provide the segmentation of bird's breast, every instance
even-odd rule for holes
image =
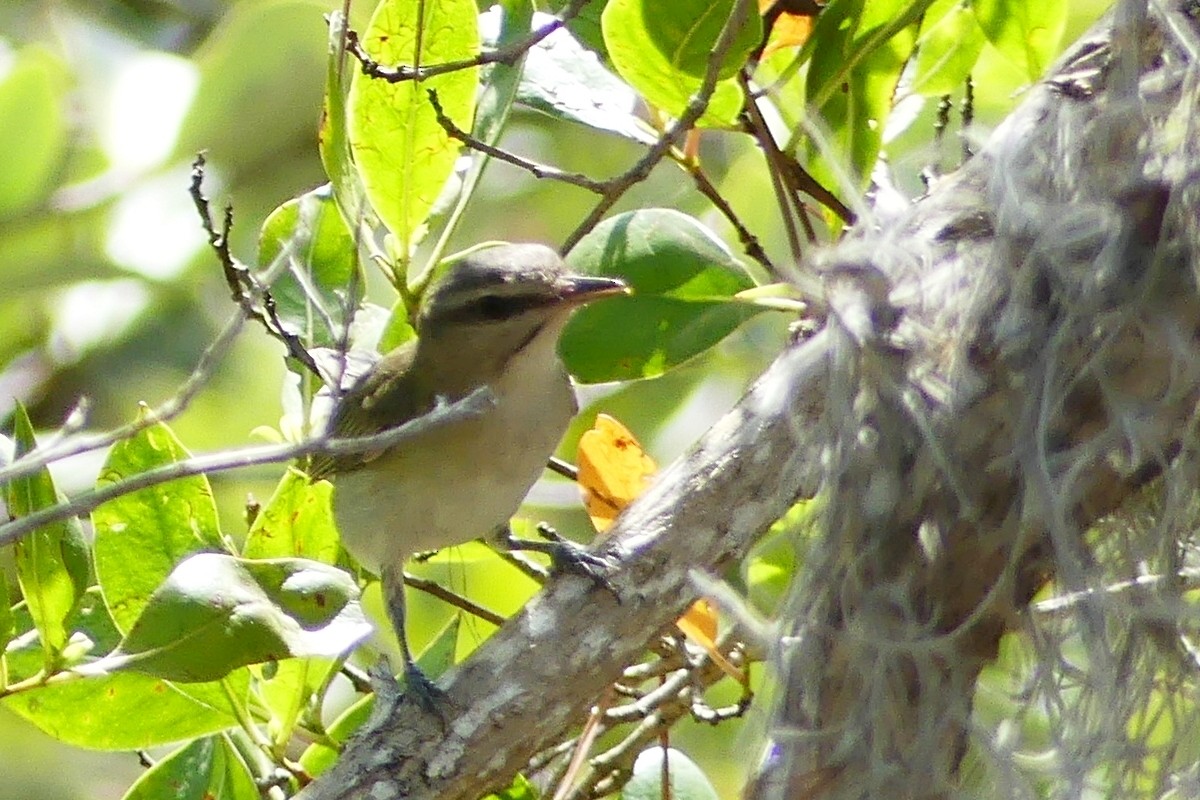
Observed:
[[[545,337],[549,344],[536,340],[511,359],[502,377],[490,385],[496,403],[478,416],[440,426],[390,450],[365,467],[337,477],[333,502],[344,545],[365,566],[378,571],[383,564],[399,563],[414,552],[459,544],[484,535],[510,518],[541,473],[577,408],[569,379],[553,351],[555,337]]]

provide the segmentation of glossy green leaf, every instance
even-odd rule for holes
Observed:
[[[161,800],[166,797],[175,800],[258,800],[262,797],[242,759],[224,737],[205,737],[188,743],[167,755],[142,774],[125,795],[122,800]]]
[[[702,769],[684,753],[673,748],[664,749],[656,746],[646,749],[638,755],[634,763],[632,776],[619,795],[622,800],[666,800],[663,790],[662,777],[664,765],[670,776],[670,799],[675,800],[718,800],[718,795]]]
[[[179,561],[194,551],[223,549],[212,491],[207,478],[201,475],[184,478],[121,496],[98,507],[91,516],[96,530],[94,548],[97,577],[111,614],[119,629],[127,632],[143,610],[150,597]],[[148,470],[183,460],[190,455],[165,423],[153,423],[133,437],[114,445],[98,478],[97,486],[114,484]],[[139,414],[149,413],[144,407]]]
[[[644,96],[648,102],[675,117],[680,116],[701,85],[713,48],[734,5],[733,0],[681,0],[666,11],[654,0],[609,0],[602,15],[602,30],[609,55],[618,73]],[[699,124],[710,126],[733,126],[741,109],[743,96],[734,76],[762,38],[762,19],[752,10],[721,65],[719,83]]]
[[[454,166],[461,147],[439,124],[427,93],[434,90],[446,115],[462,130],[471,130],[479,70],[468,68],[421,81],[390,83],[355,73],[349,97],[349,143],[368,197],[377,213],[397,239],[399,252],[407,255]],[[382,0],[362,38],[365,49],[376,61],[389,66],[426,66],[472,58],[479,50],[476,4],[472,0]]]
[[[293,331],[305,337],[307,342],[316,346],[333,346],[340,342],[360,298],[363,282],[357,271],[356,244],[334,201],[331,187],[327,184],[279,206],[263,223],[259,246],[259,263],[265,267],[280,258],[287,259],[287,267],[270,287],[280,319]]]
[[[302,658],[292,658],[251,668],[259,677],[256,687],[256,694],[269,712],[268,735],[273,742],[286,743],[295,732],[297,723],[307,710],[317,714],[322,700],[321,690],[343,663],[342,659]]]
[[[62,168],[67,141],[67,126],[64,108],[67,85],[64,66],[55,55],[39,46],[30,46],[21,51],[6,73],[0,76],[0,119],[10,121],[0,127],[0,186],[0,218],[11,216],[36,206],[50,193]]]
[[[55,683],[8,696],[1,703],[52,737],[76,746],[102,750],[132,750],[164,745],[235,727],[239,722],[232,709],[230,695],[244,699],[249,681],[248,671],[242,670],[228,677],[224,683],[190,684],[185,687],[145,675],[125,673]]]
[[[17,541],[13,549],[18,581],[31,616],[40,636],[47,667],[53,669],[71,633],[66,620],[87,588],[88,570],[87,548],[78,519],[71,518],[43,526]],[[47,469],[43,468],[30,475],[14,479],[7,487],[8,513],[15,519],[57,505],[62,500]],[[14,414],[15,460],[36,448],[32,425],[23,405],[18,402]]]
[[[418,665],[427,676],[436,677],[451,666],[460,627],[459,617],[455,616],[442,630],[417,659]],[[347,742],[353,733],[367,721],[374,706],[375,694],[362,698],[350,706],[328,727],[327,732],[333,742],[341,744]],[[334,763],[339,755],[338,751],[324,743],[316,743],[309,746],[300,758],[300,762],[308,774],[315,776],[320,775]]]
[[[644,144],[652,144],[658,137],[637,115],[638,97],[636,92],[607,68],[595,53],[581,45],[567,30],[558,30],[529,51],[519,88],[518,98],[521,103],[556,118],[586,125],[594,129],[617,134]],[[535,28],[547,24],[554,18],[546,14],[539,14],[534,17]]]
[[[339,551],[339,543],[331,505],[332,486],[327,482],[311,483],[307,476],[297,470],[288,469],[272,497],[256,518],[247,536],[242,555],[249,559],[300,557],[332,564],[336,563]]]
[[[1032,3],[1021,0],[977,0],[971,4],[979,24],[987,38],[999,52],[1023,71],[1030,81],[1039,80],[1057,51],[1067,18],[1067,4],[1062,0],[1048,0]]]
[[[845,190],[834,177],[848,165],[859,189],[865,186],[877,159],[896,87],[915,43],[915,22],[930,0],[835,0],[820,14],[812,39],[815,43],[809,68],[806,91],[828,133],[828,139],[819,150],[812,142],[806,141],[808,168],[818,182],[837,191]]]
[[[930,97],[961,91],[969,74],[977,61],[985,41],[984,35],[976,20],[970,4],[961,0],[935,0],[926,13],[917,44],[916,64],[911,87],[913,91]]]
[[[304,559],[243,560],[225,554],[199,553],[183,561],[151,597],[142,614],[113,654],[78,671],[97,674],[127,669],[172,680],[201,682],[218,679],[241,666],[292,657],[340,657],[372,632],[358,602],[358,588],[350,574],[328,565]]]
[[[624,277],[634,290],[633,296],[602,300],[577,311],[561,338],[561,352],[569,371],[584,383],[654,377],[716,344],[763,308],[734,301],[732,296],[754,285],[750,275],[717,238],[695,219],[669,209],[647,209],[618,215],[603,222],[582,239],[566,260],[573,269],[588,274]]]

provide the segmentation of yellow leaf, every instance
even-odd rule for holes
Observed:
[[[645,490],[657,470],[655,462],[648,456],[632,433],[613,417],[598,413],[592,429],[585,432],[580,438],[578,446],[578,482],[583,492],[585,507],[597,531],[602,532],[609,528],[620,512]],[[707,651],[714,662],[729,676],[740,683],[745,681],[744,673],[725,659],[715,644],[718,628],[715,606],[701,598],[676,623],[685,635]]]
[[[578,446],[579,475],[578,481],[583,492],[585,506],[598,532],[603,532],[608,528],[619,513],[645,490],[657,469],[655,462],[647,455],[631,432],[611,416],[599,413],[592,429],[582,434]]]

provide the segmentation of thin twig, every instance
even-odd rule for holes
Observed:
[[[469,148],[529,172],[539,179],[551,179],[583,188],[594,193],[601,194],[609,190],[612,181],[599,181],[578,173],[571,173],[527,160],[507,151],[481,141],[459,128],[455,124],[444,112],[435,90],[429,89],[427,93],[438,122],[449,136],[459,141]]]
[[[593,229],[625,192],[648,177],[654,168],[703,115],[718,83],[721,66],[738,32],[743,26],[751,10],[751,0],[736,0],[709,57],[701,85],[680,117],[670,125],[644,155],[605,192],[596,206],[567,238],[560,249],[561,254],[569,252],[587,233]]]
[[[505,47],[481,53],[473,58],[426,66],[408,66],[404,65],[388,66],[380,64],[367,53],[355,31],[346,30],[346,50],[359,61],[363,75],[390,83],[422,80],[453,72],[494,63],[501,63],[512,66],[528,51],[574,18],[590,0],[573,0],[556,19],[532,32],[529,38]]]
[[[712,183],[695,160],[679,161],[681,166],[692,178],[698,191],[709,200],[726,219],[735,230],[747,254],[765,268],[769,274],[777,276],[778,272],[756,236],[745,226],[729,204]]]
[[[436,582],[406,573],[404,573],[404,583],[413,588],[424,592],[498,627],[506,621],[505,617],[473,601],[442,586]]]
[[[197,456],[152,469],[115,483],[81,493],[67,501],[0,525],[0,546],[6,545],[42,526],[89,512],[106,502],[129,493],[186,477],[287,461],[308,455],[345,456],[394,446],[415,436],[427,433],[430,429],[481,413],[495,401],[488,387],[482,387],[459,401],[437,408],[400,426],[370,436],[347,438],[319,437],[293,444],[250,447]]]
[[[245,265],[234,259],[229,248],[229,232],[232,226],[232,205],[225,205],[220,232],[214,225],[208,198],[203,194],[203,181],[206,158],[202,153],[197,155],[192,167],[189,191],[209,243],[221,266],[233,299],[248,317],[258,320],[270,334],[284,345],[288,354],[318,378],[322,377],[320,370],[300,338],[288,330],[279,318],[274,298]]]

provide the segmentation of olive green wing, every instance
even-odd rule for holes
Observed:
[[[327,432],[332,438],[343,439],[371,436],[400,425],[424,413],[430,405],[430,400],[415,380],[410,368],[415,352],[415,342],[392,351],[379,361],[351,387],[336,405],[328,423]],[[385,450],[378,449],[341,455],[318,455],[313,458],[308,472],[314,481],[359,468],[381,455]]]

